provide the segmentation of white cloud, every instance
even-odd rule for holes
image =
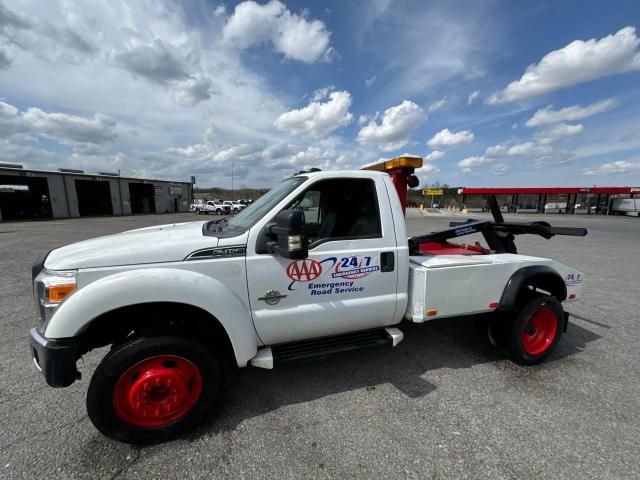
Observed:
[[[640,161],[614,161],[616,162],[605,163],[595,167],[589,167],[582,170],[582,175],[616,175],[627,174],[636,172],[640,172]]]
[[[180,82],[176,83],[172,90],[172,94],[175,102],[183,106],[190,107],[194,106],[200,102],[211,98],[210,92],[211,86],[211,80],[203,77],[197,78],[190,78]]]
[[[467,105],[470,105],[474,103],[474,102],[478,97],[480,93],[480,91],[478,90],[476,90],[469,95],[467,101]]]
[[[498,176],[502,176],[507,174],[510,168],[509,165],[505,164],[497,164],[491,169],[491,173],[494,175]]]
[[[433,136],[427,143],[431,148],[439,148],[453,146],[463,144],[467,144],[473,142],[475,137],[471,130],[463,130],[456,132],[452,132],[447,127]]]
[[[635,135],[631,134],[618,139],[609,136],[606,141],[593,143],[584,143],[577,147],[572,153],[575,158],[586,158],[596,156],[606,156],[610,157],[614,154],[619,154],[622,152],[630,151],[640,149],[640,132],[637,132]]]
[[[230,169],[221,168],[229,165],[230,160],[234,159],[235,173],[239,178],[247,179],[258,165],[264,169],[260,174],[264,183],[265,172],[269,172],[269,178],[276,181],[284,176],[300,170],[315,167],[325,170],[349,168],[353,168],[353,163],[357,157],[351,153],[340,152],[333,148],[298,145],[282,142],[264,145],[244,144],[220,146],[209,143],[196,144],[181,148],[173,148],[148,155],[147,160],[154,162],[160,169],[173,168],[177,165],[199,175],[210,175],[213,171],[218,178],[230,176]]]
[[[421,168],[417,169],[416,169],[415,173],[419,176],[424,175],[431,175],[439,172],[440,170],[436,165],[429,163],[425,163]]]
[[[426,120],[426,116],[422,108],[410,101],[404,100],[401,104],[388,108],[382,115],[381,123],[378,123],[376,118],[372,119],[368,124],[362,127],[357,136],[357,141],[363,145],[375,145],[383,151],[391,151],[405,146],[409,141],[410,134],[414,131]]]
[[[509,145],[505,144],[496,144],[498,145],[491,146],[486,149],[485,154],[486,156],[495,158],[504,157],[508,156]]]
[[[610,98],[586,106],[576,105],[563,108],[559,110],[553,110],[551,105],[538,110],[535,113],[526,123],[526,127],[537,127],[560,122],[580,120],[609,110],[614,108],[619,104],[615,98]]]
[[[337,129],[350,123],[354,117],[349,111],[352,102],[350,93],[346,91],[336,91],[330,93],[327,102],[316,101],[324,98],[314,93],[314,100],[308,106],[281,114],[275,121],[275,125],[279,130],[286,131],[295,135],[302,135],[314,138],[321,138],[328,135]],[[324,96],[328,93],[324,91]]]
[[[470,173],[475,169],[479,167],[493,163],[496,160],[482,156],[471,156],[473,157],[468,157],[458,162],[457,165],[463,173]]]
[[[542,146],[536,143],[531,141],[513,145],[509,147],[506,153],[506,156],[526,156],[541,155],[549,153],[552,150],[551,147]]]
[[[377,77],[378,76],[374,75],[373,76],[365,80],[365,83],[366,87],[370,87],[377,79]]]
[[[442,98],[431,103],[431,104],[428,108],[428,112],[434,112],[441,109],[446,103],[447,102],[447,98],[446,96]]]
[[[514,130],[518,128],[518,123],[514,123],[511,125],[511,129]]]
[[[525,72],[519,80],[511,82],[505,89],[490,96],[486,102],[490,104],[497,104],[526,99],[532,97],[547,94],[560,89],[606,76],[640,69],[640,53],[638,49],[640,41],[636,35],[635,27],[628,26],[611,35],[598,39],[593,38],[587,41],[575,40],[561,49],[550,52],[541,59],[539,63],[528,66]]]
[[[172,81],[186,79],[189,75],[189,67],[185,59],[180,57],[177,50],[160,39],[156,39],[148,44],[144,44],[137,41],[133,41],[122,50],[118,51],[113,54],[113,60],[116,65],[151,81],[163,84]]]
[[[554,149],[548,145],[543,145],[537,142],[531,141],[526,142],[513,144],[512,142],[507,142],[488,147],[485,152],[485,157],[490,158],[517,157],[537,157],[550,154]]]
[[[445,153],[441,151],[437,150],[435,150],[430,153],[424,157],[424,160],[428,162],[432,161],[436,161],[444,157]]]
[[[64,142],[68,141],[73,142],[101,144],[101,143],[113,141],[116,136],[114,129],[116,123],[113,119],[101,114],[96,114],[91,118],[85,118],[77,116],[60,113],[47,113],[38,108],[29,108],[23,115],[24,120],[35,132]]]
[[[581,134],[584,130],[584,126],[581,124],[572,125],[564,123],[559,123],[547,129],[541,131],[536,134],[536,138],[541,144],[546,145],[560,139]]]
[[[62,113],[49,113],[37,108],[30,108],[25,112],[21,112],[14,106],[4,102],[0,102],[0,131],[6,136],[14,134],[40,135],[68,145],[75,145],[85,143],[98,145],[113,142],[117,135],[115,131],[116,123],[112,118],[101,114],[96,114],[89,118]]]
[[[261,5],[253,1],[245,1],[237,5],[224,27],[223,36],[226,43],[241,49],[245,49],[269,42],[274,46],[275,50],[282,54],[289,59],[310,63],[329,59],[332,53],[330,42],[331,33],[327,30],[324,23],[318,20],[308,20],[305,16],[292,13],[284,4],[277,0],[271,0],[268,4]]]
[[[192,107],[202,101],[210,99],[211,80],[202,74],[200,64],[200,55],[197,49],[191,45],[169,44],[160,39],[155,39],[149,43],[144,43],[136,39],[130,39],[125,47],[112,53],[112,62],[117,66],[135,75],[157,84],[168,88],[175,102],[186,107]]]
[[[314,91],[311,95],[311,100],[314,102],[320,101],[328,97],[329,94],[335,90],[335,86],[334,85],[330,85],[328,86],[319,88]]]
[[[537,145],[533,142],[526,142],[524,143],[519,143],[510,147],[507,151],[507,157],[516,157],[525,155],[529,155],[533,152]]]

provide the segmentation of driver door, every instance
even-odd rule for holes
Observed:
[[[272,254],[256,254],[255,245],[259,231],[251,231],[247,253],[247,271],[250,303],[256,329],[262,341],[268,345],[309,338],[326,336],[384,326],[393,324],[398,302],[397,294],[398,274],[396,266],[398,256],[393,222],[390,214],[381,215],[381,211],[390,212],[389,200],[382,178],[360,178],[321,179],[312,184],[284,209],[297,208],[304,210],[306,230],[309,241],[309,256],[303,260],[292,260]],[[269,297],[269,292],[277,292],[280,298],[275,304]]]

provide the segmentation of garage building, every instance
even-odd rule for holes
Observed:
[[[81,170],[65,169],[50,171],[24,169],[22,165],[0,164],[0,221],[46,218],[63,218],[87,216],[187,212],[192,199],[192,183],[186,182],[121,177],[118,173],[102,172],[95,174],[88,174]]]

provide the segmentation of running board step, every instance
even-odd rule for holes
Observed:
[[[299,341],[261,349],[251,361],[251,365],[261,368],[272,369],[274,365],[293,361],[300,361],[323,358],[332,355],[364,348],[378,347],[387,345],[395,347],[403,340],[403,332],[397,328],[386,328],[321,338]]]

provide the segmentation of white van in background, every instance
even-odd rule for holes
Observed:
[[[640,216],[640,198],[616,198],[611,201],[611,205],[610,212],[615,215]]]

